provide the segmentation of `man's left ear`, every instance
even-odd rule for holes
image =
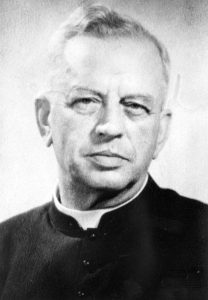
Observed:
[[[159,130],[157,139],[157,143],[155,151],[153,155],[153,159],[155,159],[157,158],[159,154],[166,142],[169,135],[169,132],[171,120],[172,114],[170,110],[169,109],[165,109],[161,112]]]

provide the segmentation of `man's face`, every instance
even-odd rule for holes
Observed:
[[[52,108],[50,118],[50,127],[53,145],[57,159],[60,173],[65,180],[98,190],[122,190],[133,184],[141,185],[146,175],[148,167],[153,157],[157,155],[162,143],[161,135],[165,135],[161,128],[166,116],[160,114],[163,94],[162,84],[163,80],[161,62],[156,49],[151,43],[145,40],[139,41],[125,38],[115,39],[101,39],[90,37],[75,37],[68,42],[65,51],[65,58],[69,66],[69,71],[66,77],[67,86],[64,97],[61,92]]]

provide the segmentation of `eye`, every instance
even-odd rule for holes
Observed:
[[[77,112],[83,114],[91,114],[95,112],[99,109],[101,103],[100,102],[98,99],[89,97],[81,97],[83,98],[79,98],[73,99],[71,104],[69,105]]]
[[[126,111],[131,114],[137,116],[144,116],[144,117],[150,114],[150,109],[146,106],[143,104],[139,103],[135,101],[122,101],[123,106],[124,106]]]

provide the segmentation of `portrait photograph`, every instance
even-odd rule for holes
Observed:
[[[93,299],[154,300],[208,300],[208,78],[208,2],[204,0],[99,0],[0,0],[0,195],[0,300],[18,299],[23,300]]]

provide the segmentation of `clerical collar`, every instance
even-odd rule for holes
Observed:
[[[125,202],[115,207],[102,209],[90,210],[86,210],[84,211],[72,209],[66,207],[60,202],[59,189],[58,187],[57,187],[53,197],[56,208],[62,213],[69,216],[73,217],[85,231],[88,228],[97,228],[99,224],[101,217],[105,214],[111,211],[116,210],[126,205],[135,199],[142,192],[146,185],[148,180],[148,175],[147,175],[143,184],[139,191],[131,198]]]

